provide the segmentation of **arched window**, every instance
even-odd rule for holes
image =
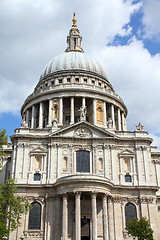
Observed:
[[[40,203],[36,202],[33,202],[31,205],[32,207],[29,212],[29,220],[28,229],[32,229],[39,230],[41,229],[41,207]]]
[[[130,174],[126,174],[125,177],[125,182],[132,182],[132,178]]]
[[[82,150],[78,150],[76,153],[76,172],[90,172],[90,152],[88,151]]]
[[[125,206],[125,215],[126,223],[134,218],[137,218],[137,213],[136,206],[135,205],[131,203],[127,203]]]

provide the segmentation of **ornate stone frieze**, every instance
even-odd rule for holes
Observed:
[[[29,231],[24,231],[24,236],[28,238],[30,237],[34,238],[38,238],[36,237],[43,239],[43,233],[44,235],[43,231],[39,230],[27,230]]]
[[[153,203],[154,198],[148,197],[141,197],[140,200],[141,203]]]
[[[156,164],[160,164],[160,159],[156,159],[152,160],[152,162]]]
[[[91,146],[86,145],[88,146],[82,145],[75,145],[74,147],[75,151],[78,150],[91,150]]]
[[[74,136],[79,137],[85,138],[86,137],[92,137],[92,133],[89,129],[81,127],[82,128],[77,128],[74,133]]]

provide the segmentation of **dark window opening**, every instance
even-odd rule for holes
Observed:
[[[35,173],[34,176],[34,181],[40,181],[41,179],[41,174],[37,173]]]
[[[33,202],[31,205],[32,207],[29,212],[29,220],[28,229],[32,229],[39,230],[41,229],[41,205],[37,202]]]
[[[76,123],[80,121],[80,116],[76,116],[74,117],[75,123]]]
[[[61,80],[60,78],[59,83],[62,83],[62,79]]]
[[[74,38],[74,45],[76,45],[76,38]]]
[[[137,218],[137,213],[136,206],[135,205],[131,203],[127,203],[125,206],[125,215],[126,223],[131,220],[135,218]]]
[[[70,123],[70,116],[66,116],[65,119],[65,125],[69,125]]]
[[[69,83],[70,82],[70,78],[67,78],[67,82]]]
[[[79,78],[75,78],[75,82],[78,83],[79,83]]]
[[[78,150],[76,153],[76,172],[90,172],[90,152],[88,151],[82,150]]]
[[[125,175],[125,182],[132,182],[132,178],[131,175]]]

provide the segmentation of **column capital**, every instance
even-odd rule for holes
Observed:
[[[98,193],[94,191],[90,193],[92,194],[91,195],[92,199],[96,199]]]
[[[107,200],[108,196],[108,194],[104,193],[102,196],[103,199],[106,200]]]
[[[61,194],[63,199],[68,199],[68,197],[67,193],[62,193],[64,194]]]
[[[79,191],[74,192],[75,194],[75,198],[80,198],[81,196],[81,192]]]

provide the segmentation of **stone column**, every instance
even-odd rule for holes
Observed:
[[[49,105],[48,118],[48,127],[52,126],[52,118],[51,120],[52,114],[52,99],[49,100]]]
[[[40,102],[39,109],[39,127],[40,129],[43,128],[43,102]]]
[[[122,112],[122,131],[125,131],[125,125],[124,112]]]
[[[111,117],[113,124],[113,129],[115,129],[115,115],[114,106],[115,105],[111,104]]]
[[[98,195],[94,192],[93,191],[91,196],[92,208],[92,240],[97,240],[97,212],[96,199],[96,195]]]
[[[103,195],[103,238],[104,240],[108,240],[108,221],[107,206],[107,196],[105,195]]]
[[[107,125],[107,120],[106,107],[106,102],[104,100],[104,126],[106,129]]]
[[[65,193],[63,196],[63,208],[62,223],[62,240],[67,240],[68,238],[68,201],[67,196]]]
[[[111,197],[108,197],[108,210],[109,224],[109,240],[115,240],[114,225],[113,209],[113,203]]]
[[[121,131],[121,119],[120,108],[118,108],[118,130]]]
[[[74,239],[79,240],[81,239],[81,214],[80,199],[80,194],[81,196],[80,192],[76,192],[75,197],[75,232],[76,238]]]
[[[27,109],[26,112],[26,119],[27,127],[29,127],[29,109]]]
[[[70,124],[74,124],[74,97],[71,97],[71,111],[70,116],[71,114],[71,120]]]
[[[31,128],[34,128],[35,122],[35,105],[32,106],[32,111],[31,124]]]
[[[93,99],[93,124],[96,124],[97,122],[97,118],[96,113],[97,115],[96,110],[96,99]]]
[[[83,97],[82,100],[82,106],[85,107],[86,105],[85,97]]]
[[[63,98],[60,98],[59,101],[59,124],[62,125],[63,125]]]

